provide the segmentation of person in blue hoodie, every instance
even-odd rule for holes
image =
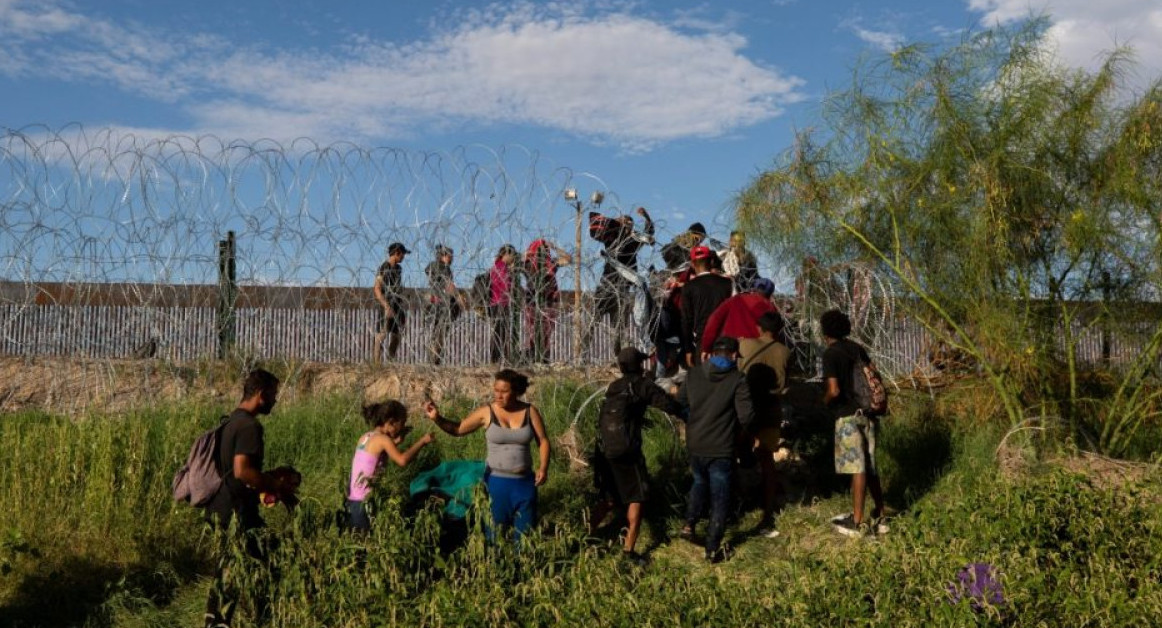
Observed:
[[[729,557],[730,549],[722,544],[730,501],[736,442],[740,433],[748,428],[754,419],[754,409],[745,377],[738,368],[739,344],[737,339],[723,336],[714,341],[708,361],[690,369],[687,379],[678,392],[678,401],[689,408],[686,430],[686,437],[693,482],[689,495],[685,525],[681,532],[683,538],[690,538],[709,501],[710,516],[705,543],[705,557],[709,562],[718,563]]]

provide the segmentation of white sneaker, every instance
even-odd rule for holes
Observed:
[[[772,527],[770,528],[763,528],[758,530],[757,534],[766,538],[771,539],[777,538],[780,534],[780,531],[777,529]]]

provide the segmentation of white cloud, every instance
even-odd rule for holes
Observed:
[[[1072,66],[1094,68],[1104,55],[1118,46],[1129,45],[1134,49],[1138,75],[1148,81],[1162,75],[1162,3],[1149,0],[968,0],[969,9],[983,14],[982,23],[987,26],[1010,23],[1024,19],[1032,13],[1042,12],[1050,16],[1051,24],[1046,33],[1047,42],[1053,46],[1062,61]]]
[[[865,43],[887,52],[896,51],[904,42],[904,37],[900,32],[880,27],[868,27],[864,18],[853,16],[840,21],[840,28],[848,30]],[[889,18],[880,18],[877,22],[886,22]]]
[[[458,25],[444,30],[434,29],[427,39],[402,44],[360,40],[333,51],[262,50],[232,45],[211,35],[164,32],[137,24],[125,25],[73,13],[51,3],[0,0],[0,72],[17,76],[35,73],[63,80],[106,83],[151,99],[176,103],[197,122],[194,131],[242,137],[342,139],[391,139],[411,129],[469,122],[488,124],[531,124],[630,149],[647,149],[662,142],[691,137],[714,137],[780,115],[783,106],[801,99],[802,80],[749,60],[743,53],[748,42],[739,34],[682,16],[669,23],[634,15],[627,6],[559,4],[496,5],[459,16]]]
[[[891,51],[897,49],[903,41],[903,36],[897,33],[867,29],[854,24],[851,28],[858,38],[869,44],[886,51]]]
[[[670,26],[708,32],[727,33],[737,28],[745,22],[746,16],[740,12],[728,10],[724,11],[710,5],[705,4],[688,9],[678,9],[674,11],[675,17],[667,22]]]

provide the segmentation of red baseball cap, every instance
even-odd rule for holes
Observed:
[[[691,249],[690,256],[691,260],[697,260],[711,258],[712,253],[708,246],[696,246]]]

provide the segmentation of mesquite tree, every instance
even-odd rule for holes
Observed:
[[[808,255],[830,262],[864,260],[888,273],[914,313],[937,339],[972,357],[992,386],[1014,425],[1034,414],[1056,413],[1107,451],[1117,452],[1157,400],[1143,384],[1162,350],[1162,329],[1156,316],[1124,304],[1156,302],[1160,293],[1162,182],[1162,82],[1133,90],[1123,79],[1132,66],[1128,51],[1115,51],[1094,72],[1060,67],[1043,44],[1044,21],[1034,20],[1016,30],[985,30],[949,47],[907,46],[856,69],[852,86],[826,99],[819,127],[801,132],[773,169],[760,174],[737,199],[738,220],[770,254],[793,267]],[[1077,334],[1087,326],[1134,328],[1144,350],[1098,394],[1076,358]]]

